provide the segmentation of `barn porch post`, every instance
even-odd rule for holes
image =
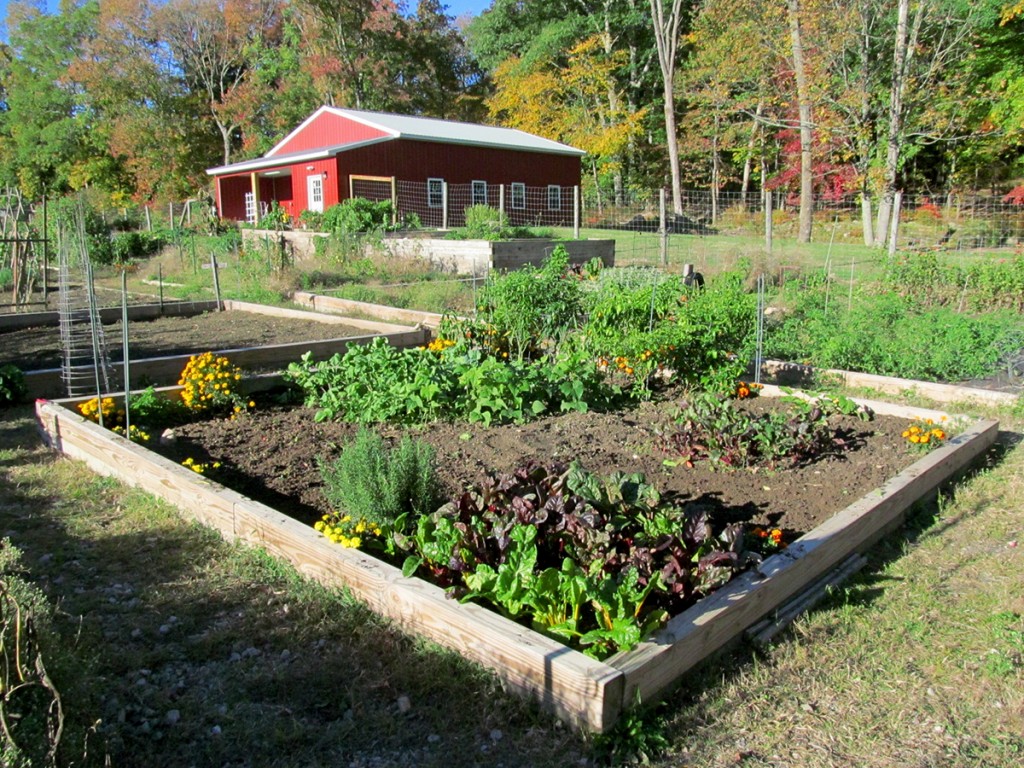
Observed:
[[[258,173],[254,171],[250,174],[251,191],[253,196],[253,211],[254,219],[253,224],[258,224],[260,219],[260,202]]]

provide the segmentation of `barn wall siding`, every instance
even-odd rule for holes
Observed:
[[[276,151],[277,155],[300,151],[314,150],[319,148],[362,141],[389,135],[379,129],[375,129],[330,113],[323,113],[313,120],[295,136]]]
[[[580,161],[578,157],[491,148],[398,139],[356,149],[338,155],[339,171],[343,182],[351,174],[394,176],[399,180],[423,182],[432,177],[442,178],[450,184],[467,184],[475,180],[487,181],[489,185],[520,182],[530,186],[544,186],[548,185],[575,186],[580,183]],[[341,198],[347,197],[347,188]]]

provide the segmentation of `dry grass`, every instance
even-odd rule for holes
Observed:
[[[25,551],[31,577],[59,608],[56,624],[64,645],[52,670],[66,703],[71,731],[62,757],[80,761],[85,732],[99,718],[84,765],[101,764],[108,753],[115,765],[347,766],[580,765],[581,761],[619,763],[641,750],[660,766],[941,766],[950,768],[1018,765],[1024,755],[1024,454],[1009,431],[1003,434],[1003,453],[940,504],[919,510],[909,528],[871,551],[869,568],[761,654],[744,648],[706,664],[663,703],[631,718],[610,738],[591,740],[572,733],[509,694],[489,675],[375,617],[343,594],[305,582],[287,567],[251,550],[226,544],[148,496],[94,476],[80,464],[50,455],[36,440],[28,407],[6,413],[0,427],[0,531]],[[1003,424],[1021,428],[1006,412]]]

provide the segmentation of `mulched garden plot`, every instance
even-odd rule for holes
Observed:
[[[509,472],[532,458],[542,462],[578,460],[585,469],[602,476],[616,471],[643,472],[664,496],[684,505],[699,504],[708,510],[719,526],[736,521],[783,529],[787,542],[810,530],[920,458],[900,435],[909,423],[906,419],[877,415],[867,423],[854,416],[831,415],[829,422],[849,446],[805,466],[781,470],[716,470],[704,461],[692,467],[666,467],[661,437],[678,402],[664,399],[622,412],[554,415],[525,424],[490,427],[462,424],[429,424],[410,431],[412,435],[434,446],[441,479],[449,496],[479,481],[485,471]],[[176,427],[174,443],[151,447],[176,461],[221,462],[211,479],[310,524],[328,510],[318,469],[318,459],[333,460],[358,431],[356,425],[314,421],[314,411],[306,408],[262,407],[237,419],[208,421]],[[753,413],[786,406],[764,396],[742,402]],[[385,437],[398,439],[404,430],[386,426],[379,430]]]
[[[222,311],[190,316],[172,316],[129,322],[129,351],[133,359],[186,354],[210,350],[235,349],[365,335],[367,330],[339,324],[279,317],[245,311]],[[55,326],[39,326],[0,332],[0,365],[11,363],[26,371],[60,368],[62,355],[59,327]],[[122,361],[122,327],[120,322],[102,326],[111,362]]]

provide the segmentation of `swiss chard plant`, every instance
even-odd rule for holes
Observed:
[[[432,514],[420,518],[413,532],[396,537],[397,549],[408,552],[402,571],[408,576],[422,569],[462,599],[481,599],[497,605],[510,618],[530,621],[537,629],[571,642],[598,658],[633,645],[667,618],[728,580],[734,574],[761,559],[759,553],[747,549],[741,526],[729,526],[715,535],[705,511],[667,504],[641,474],[615,473],[602,479],[576,465],[529,463],[510,473],[488,477]]]

